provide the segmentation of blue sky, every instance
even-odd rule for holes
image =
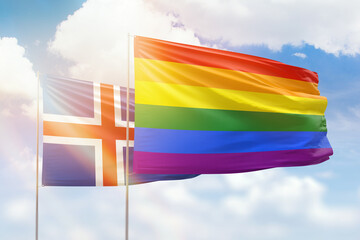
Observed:
[[[0,124],[1,134],[0,159],[3,166],[0,170],[1,189],[0,202],[0,239],[28,239],[34,236],[35,176],[35,96],[36,72],[46,73],[114,84],[124,83],[126,64],[127,33],[136,34],[192,44],[201,44],[273,59],[289,64],[310,69],[319,73],[319,88],[322,95],[328,98],[327,118],[329,139],[334,149],[334,155],[329,161],[315,166],[275,169],[244,174],[208,175],[185,181],[154,183],[130,187],[130,239],[305,239],[357,239],[360,234],[360,179],[358,172],[360,165],[360,98],[360,18],[357,12],[360,6],[356,1],[350,1],[345,5],[340,1],[284,1],[280,0],[228,1],[215,0],[211,1],[189,0],[176,3],[164,0],[102,1],[8,1],[0,0]],[[124,203],[125,193],[123,188],[40,188],[40,239],[117,239],[123,237],[124,225]]]

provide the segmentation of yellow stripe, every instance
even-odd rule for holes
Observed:
[[[182,85],[143,81],[135,81],[135,87],[136,91],[135,96],[135,103],[140,104],[158,105],[165,106],[181,107],[230,110],[265,112],[290,113],[299,114],[324,115],[327,103],[327,99],[318,99],[272,94],[259,93],[233,90]]]
[[[196,86],[227,89],[256,92],[295,96],[322,99],[326,99],[320,95],[316,83],[302,81],[265,75],[231,70],[209,67],[163,61],[139,58],[135,58],[135,80],[158,82]]]

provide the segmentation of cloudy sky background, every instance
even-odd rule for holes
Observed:
[[[320,80],[319,89],[329,102],[326,114],[328,122],[329,138],[335,153],[329,161],[316,166],[275,169],[243,174],[215,175],[203,175],[191,180],[153,183],[130,187],[130,239],[244,239],[251,240],[280,239],[299,239],[358,240],[360,233],[360,105],[360,2],[355,0],[255,0],[251,1],[219,0],[204,1],[196,0],[171,1],[167,0],[67,0],[59,1],[31,0],[0,0],[0,159],[1,163],[0,174],[1,185],[0,204],[0,239],[31,239],[34,235],[35,199],[36,107],[36,72],[51,74],[113,84],[125,84],[126,77],[127,33],[192,44],[208,46],[270,58],[318,72]],[[125,188],[40,188],[40,239],[95,239],[122,239],[124,234]]]

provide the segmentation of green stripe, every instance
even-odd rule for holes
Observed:
[[[327,132],[325,116],[317,115],[310,115],[279,113],[221,110],[211,109],[188,108],[160,106],[141,104],[135,104],[135,126],[145,128],[175,129],[188,130],[224,131],[320,131]]]

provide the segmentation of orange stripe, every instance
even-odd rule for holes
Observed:
[[[309,82],[318,83],[318,77],[315,72],[305,69],[289,65],[276,61],[249,55],[226,51],[209,48],[195,46],[148,38],[136,36],[134,42],[134,56],[138,58],[152,59],[196,65],[212,67],[253,73],[291,79],[294,79]]]
[[[89,125],[70,123],[55,122],[47,121],[43,121],[43,135],[52,136],[70,137],[79,138],[107,139],[122,140],[126,139],[126,127],[105,127],[93,125]],[[134,140],[134,128],[129,128],[130,136],[130,140]]]
[[[55,136],[70,137],[80,138],[109,139],[113,138],[120,139],[125,139],[125,134],[126,128],[120,127],[107,127],[92,125],[79,124],[44,121],[43,124],[43,135]]]
[[[103,166],[103,185],[106,186],[117,186],[117,172],[116,151],[116,142],[112,139],[102,139],[102,146]]]
[[[103,168],[103,186],[117,186],[117,169],[116,164],[117,166],[116,155],[116,145],[114,137],[110,132],[106,132],[105,136],[102,139]],[[109,128],[111,129],[115,127],[114,108],[114,97],[113,88],[109,88],[101,84],[101,123],[102,127],[108,130]]]
[[[156,60],[139,58],[135,58],[135,77],[136,81],[146,81],[167,83],[194,86],[225,89],[254,92],[265,93],[321,99],[325,99],[325,97],[319,96],[319,92],[316,83],[301,81],[270,76],[231,70],[208,67],[178,63]]]

